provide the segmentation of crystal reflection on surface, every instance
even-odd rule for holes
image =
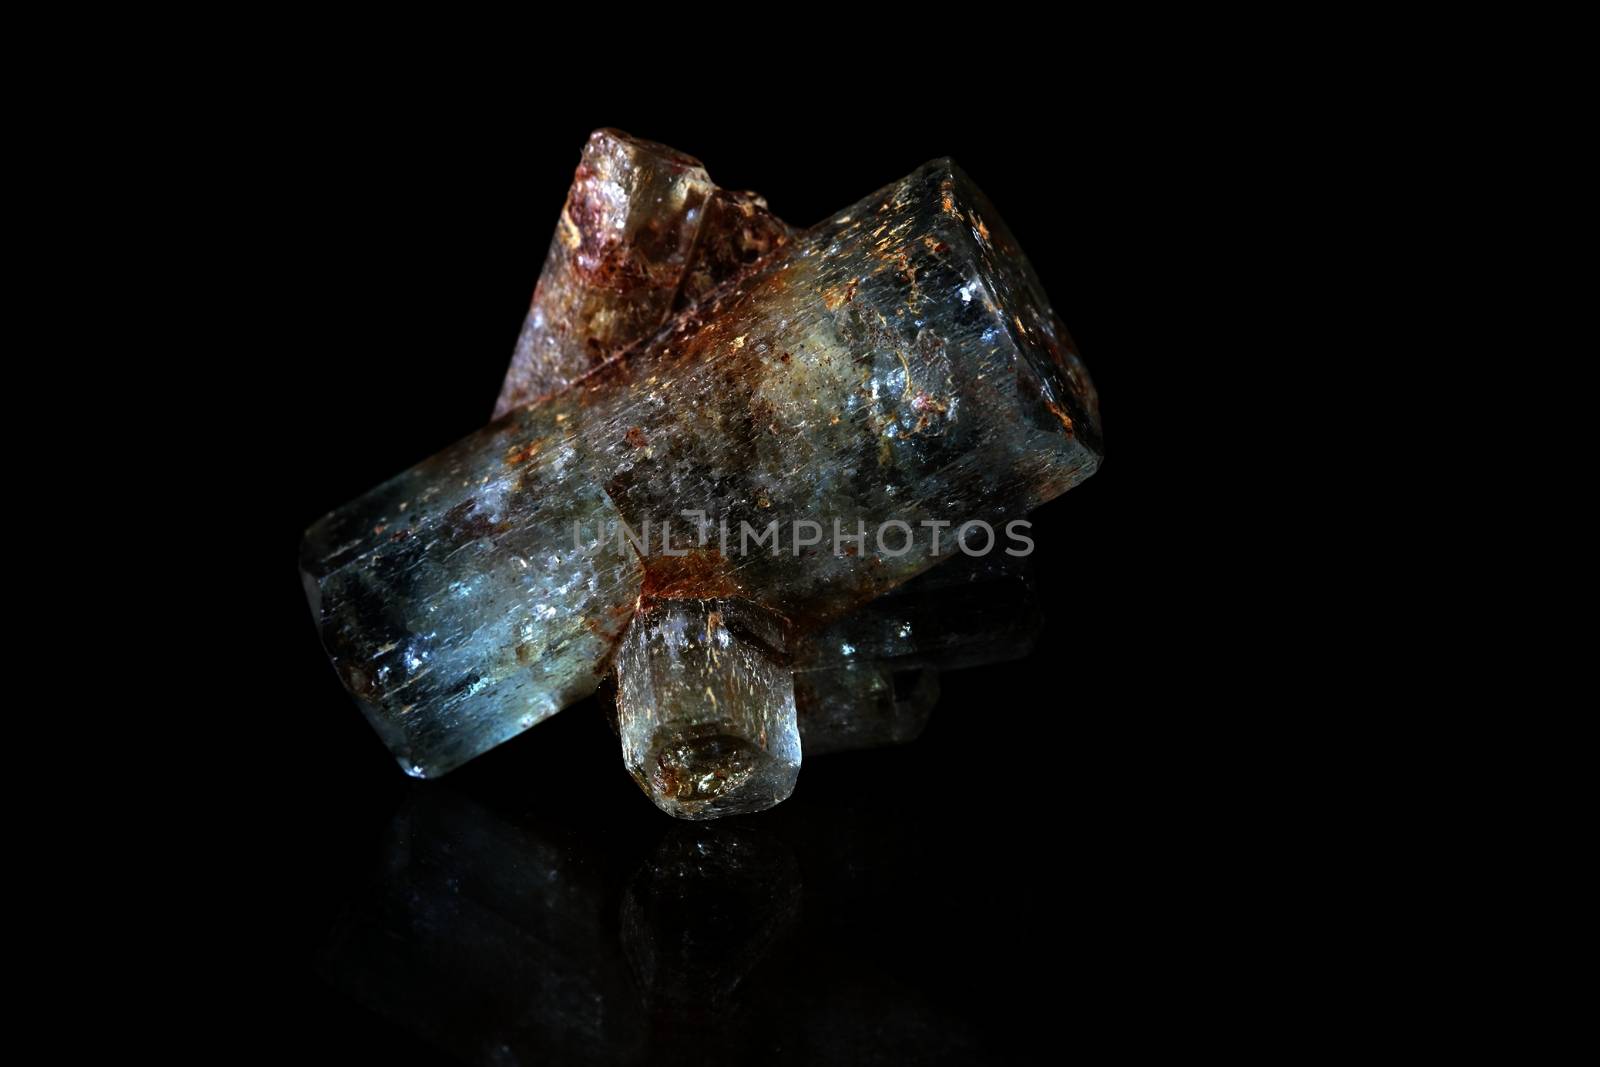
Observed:
[[[792,1062],[973,1061],[978,1047],[970,1029],[865,955],[854,957],[837,929],[839,908],[871,922],[871,862],[883,831],[835,811],[816,822],[798,818],[774,834],[745,822],[667,826],[629,869],[604,844],[591,849],[567,826],[504,816],[446,787],[412,791],[389,827],[380,871],[345,908],[317,958],[322,978],[396,1027],[451,1057],[472,1063],[702,1061],[710,1054]],[[801,897],[819,902],[808,926]],[[803,872],[796,846],[819,869]]]
[[[381,872],[339,919],[319,962],[324,978],[403,1029],[450,1053],[475,1062],[518,1062],[518,1050],[533,1049],[568,1060],[608,1049],[614,1054],[643,1044],[644,1030],[606,911],[608,893],[602,875],[553,836],[507,822],[447,788],[414,791],[389,826]]]
[[[691,1019],[716,1015],[728,1006],[743,979],[756,967],[779,937],[789,932],[798,916],[802,886],[797,860],[784,841],[751,827],[675,826],[639,870],[625,893],[621,915],[621,942],[641,991],[651,1007]]]

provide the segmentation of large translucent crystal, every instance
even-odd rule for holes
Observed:
[[[1087,379],[1024,260],[983,195],[949,161],[938,161],[809,231],[769,256],[735,288],[697,306],[651,341],[600,367],[572,389],[583,409],[583,435],[607,494],[633,529],[696,509],[717,535],[704,544],[654,538],[642,552],[651,592],[677,596],[738,595],[777,606],[806,630],[890,589],[948,553],[961,526],[986,521],[999,538],[1005,524],[1092,474],[1099,461],[1098,429]],[[973,526],[968,543],[981,548],[986,536]],[[754,541],[772,527],[778,543]]]

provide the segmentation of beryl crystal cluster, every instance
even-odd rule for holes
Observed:
[[[993,533],[1094,473],[1101,454],[1096,394],[1022,252],[986,198],[950,160],[937,160],[805,231],[778,221],[758,196],[718,189],[697,161],[668,148],[602,129],[586,145],[490,425],[316,522],[302,545],[302,573],[324,645],[344,683],[408,774],[437,777],[595,691],[609,676],[626,769],[661,809],[684,818],[708,818],[773,806],[791,793],[803,753],[908,739],[921,729],[941,668],[1007,657],[1031,640],[1033,611],[1021,561]]]

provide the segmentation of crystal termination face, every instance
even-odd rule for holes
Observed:
[[[770,214],[760,196],[723,190],[714,184],[699,161],[673,149],[604,128],[591,135],[583,153],[494,412],[496,418],[567,385],[632,343],[654,332],[669,319],[790,238],[790,228]]]

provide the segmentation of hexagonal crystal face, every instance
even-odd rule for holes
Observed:
[[[780,619],[747,601],[727,598],[658,601],[639,608],[621,648],[617,662],[618,718],[626,768],[657,807],[679,818],[704,819],[771,808],[792,793],[802,757],[792,682]]]

